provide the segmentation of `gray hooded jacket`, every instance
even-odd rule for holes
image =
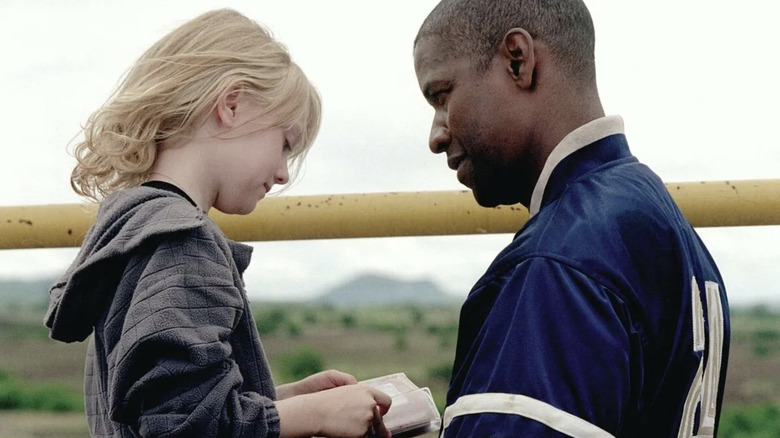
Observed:
[[[96,222],[87,234],[79,254],[62,278],[52,288],[45,323],[51,330],[51,338],[67,342],[83,341],[94,331],[89,344],[85,381],[86,410],[91,434],[96,437],[273,437],[279,436],[279,417],[274,403],[275,389],[249,307],[241,276],[250,261],[251,247],[228,240],[221,231],[203,212],[175,193],[150,187],[139,187],[116,192],[101,203]]]

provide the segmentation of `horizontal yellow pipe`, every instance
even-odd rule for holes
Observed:
[[[488,209],[478,206],[469,191],[442,191],[281,197],[272,197],[262,201],[252,214],[244,216],[227,215],[214,211],[211,216],[231,239],[242,241],[291,240],[371,237],[515,233],[528,218],[528,211],[522,206],[505,206]],[[780,180],[741,180],[674,183],[667,183],[667,188],[692,224],[697,227],[780,225]],[[94,218],[96,205],[67,204],[34,206],[0,207],[0,249],[62,247],[78,246]]]

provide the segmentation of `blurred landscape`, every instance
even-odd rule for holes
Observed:
[[[429,387],[442,411],[454,353],[460,303],[429,281],[407,282],[379,275],[366,274],[324,291],[318,298],[307,302],[273,303],[252,300],[254,316],[277,383],[290,382],[324,369],[334,368],[354,374],[359,380],[404,371],[419,387]],[[30,282],[0,282],[0,438],[88,438],[83,409],[82,388],[86,343],[65,344],[50,340],[42,322],[47,300],[47,291],[53,279]],[[732,308],[732,344],[720,437],[780,437],[780,313],[774,308],[759,305],[747,308]]]

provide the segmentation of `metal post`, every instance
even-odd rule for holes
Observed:
[[[440,191],[281,197],[272,197],[262,201],[253,213],[245,216],[227,215],[212,210],[211,216],[230,238],[239,241],[289,240],[373,237],[515,233],[529,217],[524,206],[502,206],[488,209],[478,206],[469,191]],[[690,222],[697,227],[780,225],[780,180],[740,180],[667,183],[667,188]],[[34,206],[0,207],[0,249],[59,247],[79,246],[96,213],[97,205],[64,204]]]

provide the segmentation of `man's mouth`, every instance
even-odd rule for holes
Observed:
[[[456,155],[454,156],[448,157],[448,158],[447,162],[450,169],[455,170],[457,171],[460,165],[464,159],[465,157],[462,155]]]

